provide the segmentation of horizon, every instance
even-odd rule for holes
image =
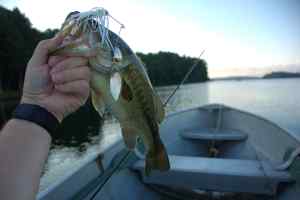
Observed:
[[[161,51],[167,51],[197,58],[202,50],[207,49],[202,58],[207,61],[209,74],[211,78],[224,76],[249,75],[255,75],[270,70],[277,69],[287,71],[300,71],[300,2],[296,0],[282,1],[204,1],[200,3],[196,1],[186,1],[189,3],[181,3],[169,1],[142,1],[130,0],[124,1],[92,0],[88,2],[74,1],[68,4],[57,0],[43,2],[31,0],[1,1],[2,6],[9,9],[16,7],[29,18],[34,28],[43,31],[48,28],[59,28],[68,13],[75,10],[85,11],[95,7],[104,7],[116,18],[124,24],[126,28],[121,31],[121,36],[135,52],[150,53]],[[118,27],[115,23],[110,27],[117,33]],[[55,17],[52,16],[55,11]]]
[[[300,73],[300,64],[290,64],[285,65],[277,65],[261,67],[237,68],[239,67],[233,68],[235,67],[229,68],[222,68],[224,69],[218,68],[208,68],[208,73],[210,78],[225,78],[238,76],[239,77],[245,77],[250,76],[257,77],[261,77],[267,74],[274,72],[283,72]]]

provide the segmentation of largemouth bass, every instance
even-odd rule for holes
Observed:
[[[63,34],[65,39],[61,46],[53,51],[51,55],[66,55],[71,56],[92,54],[96,55],[89,58],[89,65],[92,72],[90,86],[93,105],[97,111],[102,114],[106,108],[119,122],[121,127],[123,138],[126,145],[131,150],[135,149],[137,138],[141,138],[146,149],[145,172],[148,176],[153,169],[164,171],[170,168],[167,152],[159,136],[159,125],[164,118],[164,107],[159,97],[155,92],[142,62],[124,41],[116,34],[108,29],[105,24],[109,13],[103,9],[98,9],[90,11],[81,13],[77,12],[70,13],[63,24],[59,34]],[[112,94],[112,79],[118,79],[121,83],[120,92],[116,94]]]

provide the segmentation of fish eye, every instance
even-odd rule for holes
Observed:
[[[88,24],[91,29],[95,31],[96,29],[97,31],[98,25],[98,24],[96,20],[94,19],[88,19]]]

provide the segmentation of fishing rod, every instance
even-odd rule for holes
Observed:
[[[165,108],[166,106],[170,100],[175,94],[177,91],[184,83],[194,69],[201,60],[200,59],[203,54],[204,54],[205,50],[205,48],[201,53],[199,57],[198,56],[198,60],[194,63],[186,74],[181,82],[177,86],[169,96],[163,105]]]

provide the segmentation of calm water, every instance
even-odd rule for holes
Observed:
[[[283,128],[290,132],[300,140],[300,78],[292,79],[280,79],[258,80],[230,81],[213,81],[202,84],[189,84],[182,87],[171,100],[167,108],[167,112],[169,113],[210,103],[220,103],[240,109],[245,110],[264,117],[276,123]],[[41,185],[40,190],[43,190],[64,176],[71,173],[77,169],[90,158],[103,150],[120,137],[120,128],[117,122],[112,121],[108,121],[104,123],[103,131],[104,137],[101,141],[99,137],[93,137],[93,144],[85,144],[89,147],[85,153],[79,153],[76,148],[59,147],[51,151],[46,167],[46,171],[41,180]],[[163,87],[156,90],[164,101],[174,88],[174,87]]]

